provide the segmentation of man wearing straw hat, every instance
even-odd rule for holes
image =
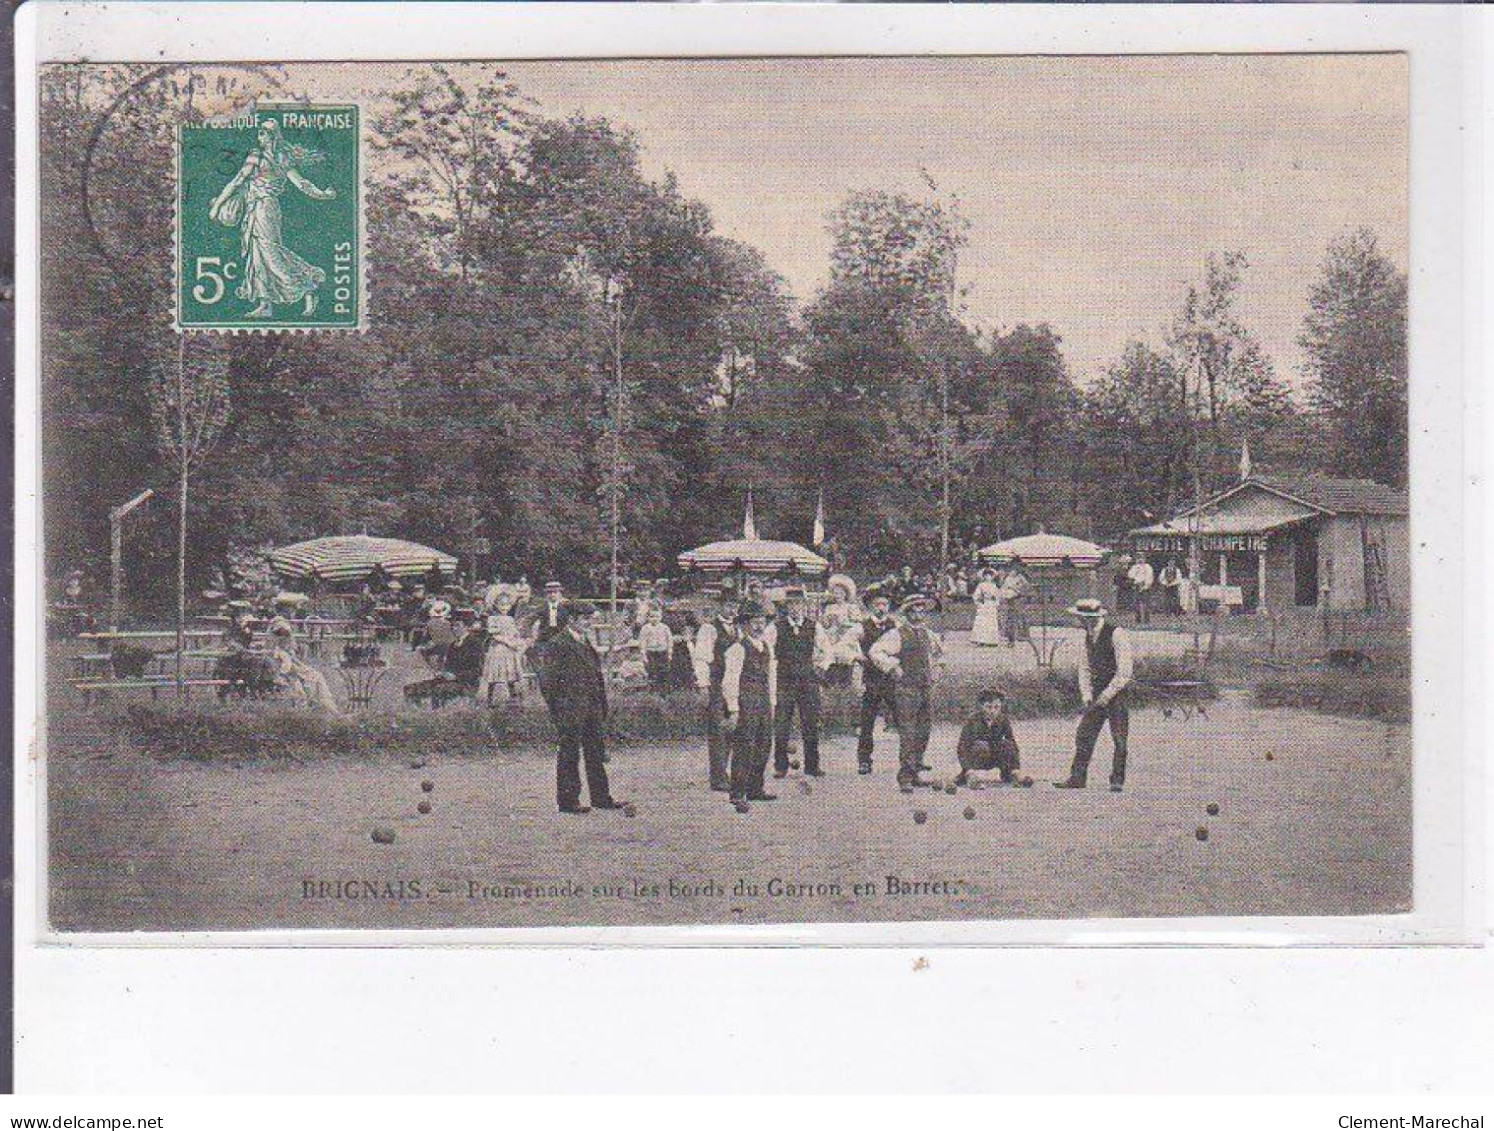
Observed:
[[[899,723],[899,764],[897,782],[904,793],[925,784],[918,776],[929,741],[931,725],[931,694],[934,666],[940,659],[942,648],[939,639],[924,623],[924,615],[933,602],[921,593],[906,598],[899,607],[903,622],[878,639],[869,652],[870,663],[894,681],[894,693]]]
[[[1086,787],[1088,769],[1100,732],[1108,721],[1114,746],[1114,753],[1109,783],[1112,792],[1122,792],[1125,779],[1129,717],[1126,692],[1133,675],[1132,645],[1128,633],[1108,621],[1107,611],[1098,600],[1085,598],[1078,601],[1065,611],[1081,620],[1085,634],[1079,661],[1079,684],[1084,707],[1076,732],[1075,755],[1067,780],[1053,783],[1059,789],[1081,789]]]

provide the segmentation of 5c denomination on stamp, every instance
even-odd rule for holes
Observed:
[[[360,329],[364,315],[362,248],[360,114],[357,105],[258,104],[233,114],[180,125],[177,135],[177,329],[229,331]]]

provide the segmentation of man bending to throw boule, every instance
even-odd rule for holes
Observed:
[[[1081,789],[1086,787],[1088,769],[1100,732],[1108,721],[1114,746],[1114,753],[1109,785],[1112,792],[1123,790],[1126,769],[1128,725],[1127,689],[1132,681],[1133,667],[1132,649],[1129,634],[1107,620],[1107,612],[1098,600],[1082,599],[1066,611],[1081,621],[1086,631],[1079,659],[1079,680],[1084,709],[1077,726],[1075,755],[1068,778],[1054,785],[1061,789]]]

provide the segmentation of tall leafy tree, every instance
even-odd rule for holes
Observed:
[[[1181,311],[1172,327],[1169,346],[1180,361],[1178,399],[1203,430],[1198,469],[1207,487],[1227,479],[1235,462],[1230,444],[1231,434],[1256,438],[1281,423],[1288,411],[1288,394],[1254,335],[1238,318],[1238,299],[1248,261],[1241,251],[1207,256],[1203,282],[1188,285]]]
[[[1408,473],[1407,279],[1381,251],[1374,233],[1362,228],[1331,241],[1318,282],[1313,286],[1299,342],[1307,357],[1306,368],[1312,402],[1323,417],[1331,438],[1331,469],[1341,474],[1365,477],[1403,486]]]

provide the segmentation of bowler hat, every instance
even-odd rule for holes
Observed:
[[[1065,612],[1075,616],[1090,618],[1098,618],[1106,615],[1107,611],[1099,600],[1091,598],[1084,598],[1079,600],[1073,605],[1067,608]]]

